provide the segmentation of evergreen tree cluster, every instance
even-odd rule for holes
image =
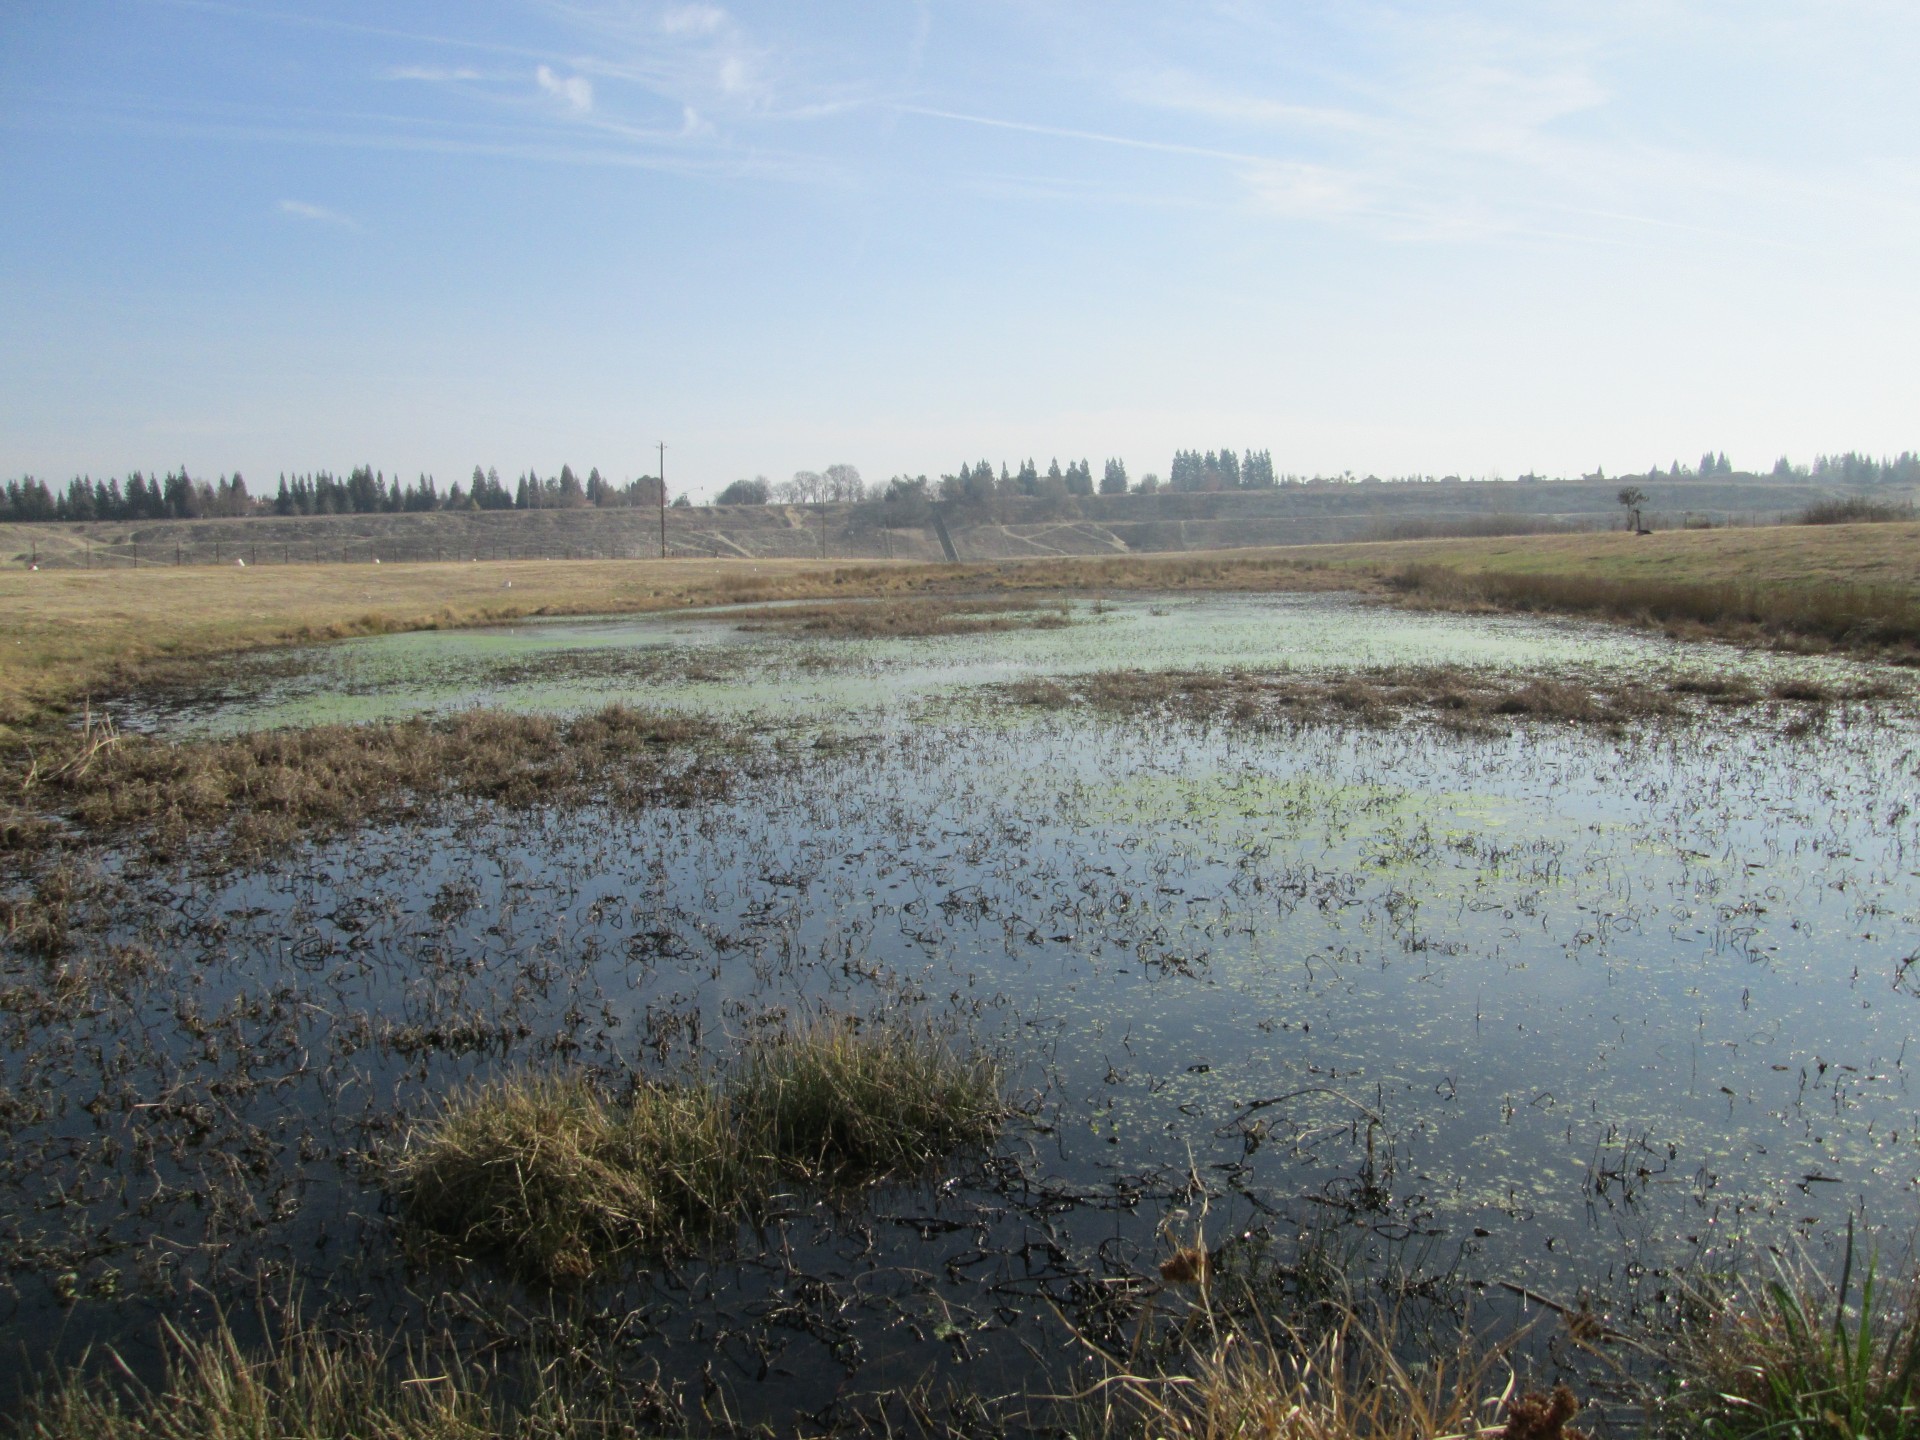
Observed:
[[[1904,451],[1895,458],[1876,461],[1869,455],[1853,452],[1835,456],[1818,456],[1813,463],[1810,472],[1812,478],[1851,484],[1920,484],[1920,454],[1910,451]]]
[[[46,483],[29,476],[19,481],[9,481],[0,495],[0,521],[17,522],[57,521],[126,521],[254,514],[259,508],[239,473],[211,483],[193,480],[184,468],[150,480],[137,470],[126,481],[74,478],[63,491],[54,492]]]
[[[1044,475],[1031,457],[1014,473],[1003,461],[997,474],[992,464],[984,459],[973,465],[963,464],[958,473],[941,476],[939,498],[949,502],[979,505],[998,497],[1019,497],[1053,499],[1094,495],[1095,487],[1090,459],[1071,460],[1063,467],[1055,456]],[[1117,473],[1121,490],[1125,490],[1125,466],[1119,460],[1108,460],[1101,484],[1102,493],[1117,493],[1107,488]]]
[[[1920,485],[1920,453],[1905,450],[1893,458],[1876,458],[1863,452],[1850,451],[1843,454],[1817,456],[1811,464],[1797,464],[1784,454],[1774,462],[1770,474],[1781,480],[1808,479],[1855,486],[1882,484]],[[1651,479],[1679,479],[1731,477],[1737,473],[1725,452],[1707,451],[1694,469],[1675,461],[1664,470],[1656,464],[1648,472]]]
[[[661,481],[648,475],[621,486],[604,480],[595,467],[583,481],[564,464],[557,475],[544,478],[529,470],[510,492],[495,470],[476,467],[466,488],[458,482],[442,493],[431,476],[422,475],[409,484],[363,465],[341,478],[326,471],[282,477],[273,499],[253,496],[239,473],[212,483],[193,479],[184,469],[150,479],[137,470],[124,481],[77,478],[59,492],[32,476],[8,482],[0,494],[0,522],[161,520],[265,514],[292,516],[469,510],[650,506],[660,503]]]
[[[323,471],[304,476],[280,477],[278,492],[269,507],[272,513],[282,516],[440,510],[450,497],[441,497],[431,477],[423,476],[403,487],[398,476],[390,478],[363,465],[342,479]]]
[[[1169,488],[1176,491],[1195,492],[1237,489],[1274,488],[1277,481],[1269,451],[1249,449],[1243,458],[1230,447],[1218,451],[1176,450],[1168,476]]]

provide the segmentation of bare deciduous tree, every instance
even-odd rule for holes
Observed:
[[[1626,486],[1618,492],[1617,501],[1629,512],[1632,530],[1638,532],[1644,529],[1641,520],[1641,508],[1647,501],[1648,497],[1645,491],[1636,486]]]

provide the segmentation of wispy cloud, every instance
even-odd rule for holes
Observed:
[[[1242,174],[1260,210],[1290,218],[1326,220],[1343,218],[1374,209],[1362,178],[1354,173],[1316,164],[1286,161],[1270,161],[1251,166]]]
[[[1117,86],[1121,97],[1156,108],[1239,125],[1353,133],[1378,131],[1379,122],[1355,110],[1290,102],[1276,97],[1239,92],[1185,70],[1160,70],[1124,77]]]
[[[562,101],[576,114],[586,114],[592,110],[594,102],[592,82],[582,75],[560,76],[548,65],[539,65],[535,73],[536,81],[542,90]]]
[[[419,65],[391,67],[383,72],[384,78],[392,80],[415,81],[427,83],[456,83],[480,81],[489,78],[484,72],[464,67],[442,67]]]
[[[660,27],[663,32],[676,36],[703,35],[713,34],[728,26],[730,18],[724,8],[709,4],[692,4],[675,7],[661,16]]]
[[[329,208],[308,202],[292,199],[282,199],[277,206],[280,213],[299,219],[357,230],[361,227],[348,216]]]
[[[993,129],[1073,140],[1126,149],[1254,164],[1266,163],[1268,158],[1253,152],[1158,140],[1085,128],[1055,125],[912,104],[897,104],[890,107],[900,113]]]

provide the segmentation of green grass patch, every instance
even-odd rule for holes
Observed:
[[[1803,1268],[1785,1267],[1765,1283],[1744,1283],[1705,1299],[1706,1319],[1681,1338],[1678,1355],[1684,1424],[1707,1440],[1904,1440],[1920,1434],[1920,1285],[1909,1285],[1904,1294],[1890,1295],[1869,1258],[1855,1288],[1855,1246],[1850,1225],[1841,1278],[1836,1285]]]

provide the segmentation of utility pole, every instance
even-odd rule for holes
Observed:
[[[660,558],[665,559],[667,555],[667,507],[666,488],[664,476],[664,441],[658,444],[659,456],[659,512],[660,534]]]

